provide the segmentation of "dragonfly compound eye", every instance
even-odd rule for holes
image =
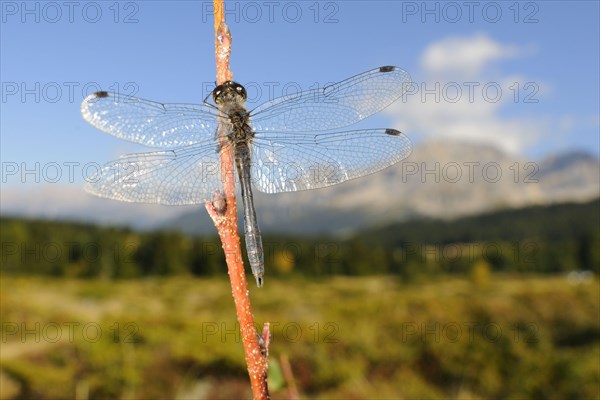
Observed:
[[[222,92],[222,85],[218,85],[213,91],[213,99],[216,104],[217,104],[220,102],[219,98]]]
[[[242,96],[244,100],[247,98],[247,94],[245,89],[242,85],[236,84],[235,89],[238,94]]]

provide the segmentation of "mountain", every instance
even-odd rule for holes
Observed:
[[[543,186],[545,191],[552,193],[556,201],[567,201],[571,199],[586,199],[590,193],[593,194],[592,190],[595,186],[596,194],[598,194],[599,170],[598,159],[589,154],[582,152],[568,152],[563,154],[548,158],[541,163],[540,168],[540,182]]]
[[[598,158],[584,152],[570,152],[548,158],[538,163],[509,155],[492,146],[469,143],[445,142],[429,142],[416,146],[409,158],[379,173],[320,190],[270,195],[255,193],[255,203],[262,232],[281,232],[301,234],[346,234],[364,228],[420,217],[451,219],[490,211],[569,201],[581,202],[600,197],[600,162]],[[203,213],[194,212],[180,216],[164,225],[191,233],[205,233],[212,228],[209,218]]]
[[[376,174],[320,190],[270,195],[255,192],[255,202],[261,230],[266,233],[316,234],[321,233],[349,234],[359,229],[422,217],[450,219],[501,209],[569,201],[583,202],[600,196],[600,162],[597,157],[581,152],[567,152],[536,162],[509,155],[490,145],[452,142],[425,142],[415,147],[411,156],[402,162]],[[4,184],[0,193],[0,211],[2,215],[50,219],[65,219],[115,225],[124,225],[144,230],[161,228],[178,229],[190,233],[215,233],[214,228],[202,205],[178,207],[118,202],[94,197],[84,192],[80,184],[65,185],[55,184],[38,185],[31,187],[8,186]]]
[[[0,193],[0,215],[5,216],[42,219],[49,220],[82,221],[104,225],[127,226],[143,230],[157,228],[175,218],[183,212],[189,212],[192,208],[172,207],[150,204],[142,204],[121,202],[97,197],[87,193],[83,189],[82,184],[73,184],[69,185],[57,183],[31,186],[25,188],[3,187]]]

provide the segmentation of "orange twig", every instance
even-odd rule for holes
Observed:
[[[222,244],[228,269],[237,316],[241,331],[246,361],[250,378],[253,395],[255,399],[268,399],[269,395],[267,383],[268,325],[260,336],[255,328],[251,305],[247,285],[238,232],[238,224],[235,193],[235,177],[233,157],[231,146],[222,146],[221,161],[222,180],[224,191],[224,196],[217,191],[215,195],[215,201],[206,203],[206,208],[218,231]],[[215,14],[215,37],[217,84],[221,84],[233,78],[229,66],[231,35],[225,22],[223,0],[213,0]],[[221,126],[218,131],[221,135]]]

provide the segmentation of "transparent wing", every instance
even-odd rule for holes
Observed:
[[[213,139],[217,125],[217,111],[205,105],[181,104],[164,104],[141,99],[123,94],[104,92],[97,92],[87,97],[81,104],[81,111],[83,118],[93,126],[118,138],[153,147],[171,148],[194,144]]]
[[[126,155],[105,165],[93,176],[87,179],[85,188],[88,192],[103,197],[124,201],[144,203],[155,203],[169,205],[177,205],[198,204],[211,199],[216,189],[221,189],[221,178],[220,157],[216,145],[193,145],[180,149]]]
[[[252,125],[257,131],[312,132],[331,130],[341,128],[355,123],[383,109],[399,98],[410,88],[411,78],[407,72],[397,67],[387,66],[371,70],[334,84],[321,88],[281,97],[263,104],[252,111]]]
[[[326,187],[376,172],[400,161],[410,155],[412,148],[410,140],[399,131],[392,129],[369,129],[340,132],[328,132],[316,134],[264,132],[257,132],[252,145],[252,177],[253,185],[262,192],[271,193],[289,192]]]

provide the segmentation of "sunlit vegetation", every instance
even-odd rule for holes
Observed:
[[[270,321],[273,338],[269,356],[275,366],[283,353],[289,357],[295,380],[303,396],[311,398],[556,398],[589,399],[598,397],[600,366],[599,286],[596,277],[574,285],[565,277],[514,277],[493,275],[485,278],[483,288],[477,272],[472,280],[453,278],[424,283],[403,283],[400,278],[374,277],[334,278],[317,281],[271,279],[263,289],[252,289],[251,294],[259,323]],[[90,398],[250,398],[240,335],[226,279],[155,278],[115,281],[12,277],[2,276],[2,374],[19,398],[73,398],[77,392]],[[286,398],[285,383],[280,380],[272,384],[275,398]]]
[[[301,398],[588,399],[600,397],[600,252],[599,201],[582,204],[569,204],[501,212],[453,221],[412,221],[377,229],[347,238],[264,237],[267,269],[264,289],[250,288],[257,323],[271,322],[270,375],[273,398],[287,398],[286,383],[281,372],[281,357],[288,357]],[[0,397],[21,399],[108,398],[250,398],[247,371],[221,248],[215,237],[189,237],[176,232],[137,232],[129,229],[3,218],[0,290],[2,348],[0,354]]]

